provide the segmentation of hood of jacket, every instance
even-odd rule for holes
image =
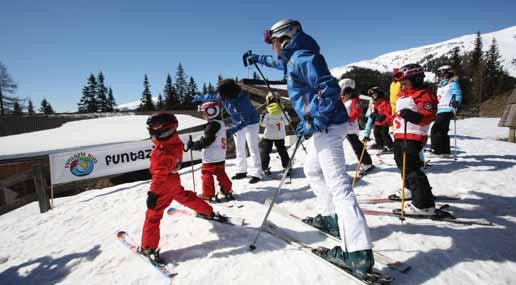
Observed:
[[[301,31],[284,47],[282,48],[280,56],[285,62],[289,62],[288,61],[293,54],[293,53],[299,50],[311,51],[311,52],[319,54],[320,52],[320,48],[316,41],[310,36]]]

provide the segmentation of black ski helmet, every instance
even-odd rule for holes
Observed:
[[[406,80],[410,81],[413,87],[419,87],[423,85],[425,75],[424,73],[424,69],[419,64],[415,64],[411,63],[413,64],[408,64],[401,67],[393,76],[394,79],[398,81]]]
[[[159,140],[163,140],[168,138],[173,135],[176,131],[178,127],[178,122],[177,118],[173,114],[166,112],[159,112],[152,115],[148,118],[146,123],[149,134],[153,138]]]
[[[232,99],[237,97],[241,91],[241,87],[232,79],[225,79],[220,81],[219,80],[218,91],[219,93],[223,100],[224,99]]]
[[[371,88],[368,91],[368,95],[372,97],[374,100],[381,99],[386,99],[385,94],[385,92],[379,87],[376,86]]]

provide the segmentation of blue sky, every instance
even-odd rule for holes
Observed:
[[[4,63],[19,86],[17,96],[31,98],[37,107],[45,96],[57,111],[75,111],[88,75],[102,71],[105,75],[107,84],[112,87],[118,104],[140,99],[144,74],[148,75],[155,96],[162,91],[167,72],[174,75],[179,62],[183,63],[186,73],[193,76],[201,86],[204,81],[214,83],[218,74],[228,77],[251,76],[253,71],[242,67],[242,52],[250,49],[257,53],[271,53],[270,46],[263,43],[263,31],[281,18],[292,18],[300,20],[305,31],[318,41],[330,67],[340,66],[356,61],[376,57],[386,52],[434,43],[477,31],[490,32],[516,25],[516,19],[511,11],[516,11],[516,1],[322,1],[177,1],[167,0],[140,1],[56,0],[40,1],[18,0],[0,0],[0,25],[2,32],[0,39],[0,61]],[[272,79],[280,77],[280,73],[268,70],[265,75]]]

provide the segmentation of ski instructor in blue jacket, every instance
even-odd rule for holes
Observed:
[[[229,115],[232,123],[232,126],[226,130],[226,137],[229,138],[234,135],[236,151],[236,156],[237,172],[231,179],[242,179],[249,175],[250,177],[249,183],[253,184],[258,182],[262,179],[263,175],[261,164],[261,158],[259,148],[259,116],[247,95],[243,93],[241,87],[232,79],[220,80],[218,87],[218,93],[194,96],[193,102],[207,102],[209,101],[222,102],[224,108]],[[246,141],[249,149],[251,162],[248,167],[247,163]]]
[[[265,55],[258,55],[248,52],[243,56],[247,64],[257,63],[285,71],[287,78],[288,94],[292,104],[300,120],[296,131],[299,137],[312,138],[308,139],[308,151],[304,166],[304,171],[311,188],[318,198],[320,214],[315,217],[307,217],[305,221],[331,234],[340,236],[343,245],[320,253],[324,258],[347,267],[357,274],[365,274],[371,271],[374,262],[371,239],[367,224],[351,186],[351,178],[347,175],[343,147],[343,141],[347,132],[347,113],[340,99],[340,89],[336,79],[332,77],[318,45],[314,39],[302,31],[301,25],[298,21],[287,19],[278,22],[265,32],[265,42],[271,45],[276,57]]]

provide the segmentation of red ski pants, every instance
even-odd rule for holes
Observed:
[[[166,182],[157,190],[158,199],[154,209],[147,209],[144,222],[142,236],[141,247],[144,248],[156,249],[158,247],[160,236],[160,221],[162,218],[164,211],[171,203],[174,200],[198,213],[209,216],[213,213],[213,209],[210,205],[200,198],[192,191],[187,191],[181,186],[179,176],[177,175],[169,175]]]
[[[202,189],[204,197],[212,197],[215,195],[215,191],[214,180],[213,176],[216,176],[222,191],[225,194],[230,193],[232,188],[232,183],[225,171],[225,165],[224,161],[219,163],[203,163],[201,168],[202,180]]]

